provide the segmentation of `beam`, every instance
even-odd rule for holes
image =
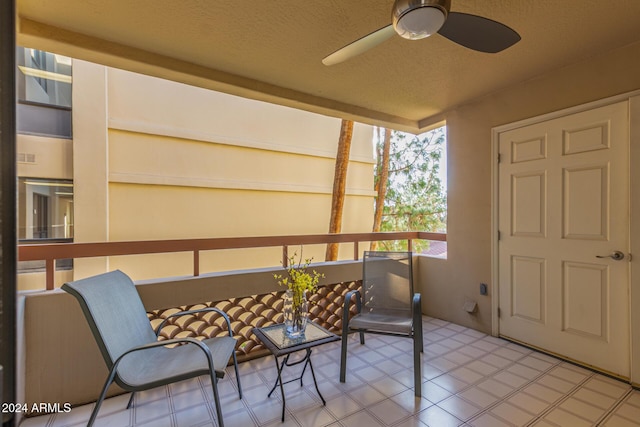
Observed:
[[[0,364],[3,368],[2,385],[0,392],[0,402],[16,402],[16,267],[17,246],[16,225],[16,129],[15,55],[16,51],[15,38],[15,0],[0,1],[0,73]],[[14,413],[1,413],[3,427],[13,427],[15,423]]]

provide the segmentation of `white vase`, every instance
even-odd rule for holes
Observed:
[[[283,311],[286,335],[291,338],[296,338],[302,336],[304,334],[308,320],[308,303],[306,297],[306,291],[299,295],[294,295],[293,290],[287,290],[284,295],[284,300]]]

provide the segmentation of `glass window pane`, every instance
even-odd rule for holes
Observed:
[[[71,84],[72,80],[71,71],[71,58],[51,53],[28,48],[17,48],[18,71],[17,75],[18,93],[19,101],[71,108]]]
[[[45,239],[73,239],[73,182],[64,180],[52,180],[27,178],[21,177],[18,181],[18,238],[22,240]]]

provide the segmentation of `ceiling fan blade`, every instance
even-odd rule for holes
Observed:
[[[438,33],[452,41],[465,47],[478,51],[488,53],[497,53],[513,45],[522,39],[520,35],[508,26],[493,20],[475,15],[457,12],[449,12],[446,21]]]
[[[376,46],[390,38],[396,33],[392,25],[391,24],[375,31],[339,49],[326,57],[322,61],[322,63],[327,66],[334,65],[356,56]]]

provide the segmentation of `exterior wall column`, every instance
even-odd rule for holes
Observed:
[[[635,257],[640,255],[640,185],[637,185],[640,181],[640,94],[630,97],[630,193],[631,213],[630,228],[631,242],[630,253]],[[630,319],[631,325],[630,329],[631,337],[631,381],[634,386],[640,386],[640,271],[635,262],[630,262],[630,269],[631,278],[630,283]]]
[[[72,101],[74,200],[74,242],[105,242],[109,240],[109,203],[108,186],[109,182],[108,145],[107,68],[103,66],[79,60],[73,60],[73,89]],[[83,258],[74,260],[74,280],[107,271],[109,267],[108,258]]]
[[[16,109],[15,74],[16,70],[15,21],[15,4],[13,0],[0,1],[0,72],[0,365],[2,369],[0,373],[0,402],[16,402],[16,276],[17,262],[16,205]],[[0,413],[0,423],[5,427],[15,426],[15,414],[7,413]]]

